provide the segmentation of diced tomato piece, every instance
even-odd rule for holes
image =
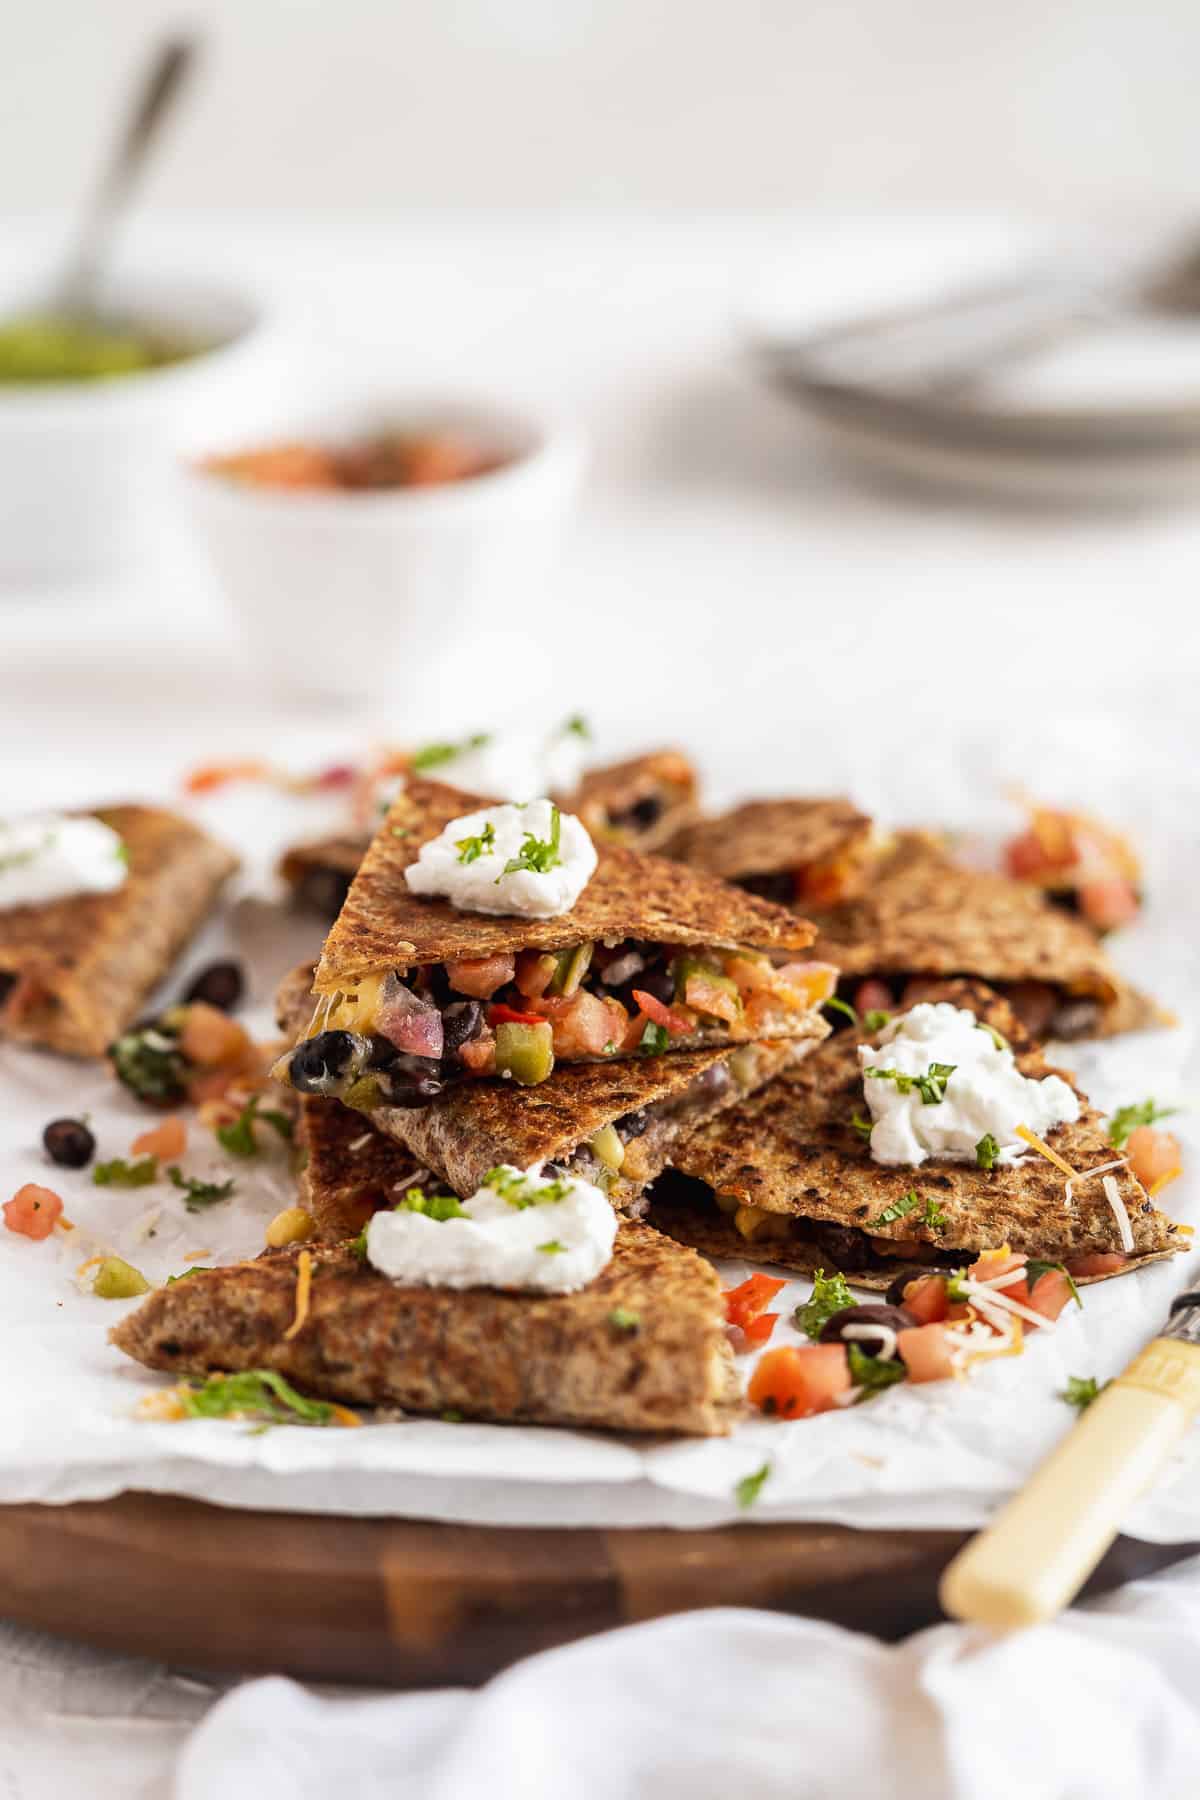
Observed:
[[[474,1075],[481,1076],[493,1074],[495,1067],[495,1037],[489,1033],[485,1036],[479,1036],[463,1044],[458,1051],[459,1058]]]
[[[879,1011],[890,1012],[894,1007],[894,997],[889,986],[878,978],[869,978],[859,984],[853,998],[853,1004],[862,1019],[868,1012]]]
[[[686,1016],[673,1010],[648,992],[634,988],[631,995],[642,1012],[652,1022],[659,1025],[675,1036],[690,1035],[694,1028],[694,1022]]]
[[[201,765],[189,772],[184,781],[185,791],[196,794],[210,792],[236,781],[256,781],[265,779],[269,773],[268,765],[258,760],[241,760]]]
[[[1063,1270],[1048,1270],[1040,1274],[1028,1295],[1027,1305],[1048,1320],[1055,1320],[1073,1298],[1071,1277]]]
[[[187,1144],[187,1131],[183,1120],[177,1117],[170,1117],[154,1128],[144,1132],[134,1139],[130,1147],[130,1156],[135,1157],[147,1155],[164,1159],[177,1159],[185,1153]]]
[[[921,1382],[947,1379],[955,1374],[951,1340],[944,1323],[934,1322],[900,1331],[897,1337],[897,1350],[908,1371],[909,1377],[915,1382]]]
[[[359,772],[352,764],[332,764],[320,771],[313,778],[313,785],[318,789],[325,790],[346,788],[353,785],[359,779]]]
[[[856,874],[856,862],[853,857],[836,856],[799,867],[794,871],[795,897],[799,903],[826,908],[835,905],[848,895]]]
[[[462,959],[448,962],[444,966],[449,984],[456,992],[483,999],[489,999],[500,988],[513,980],[515,971],[515,959],[512,955],[498,954],[490,957]]]
[[[582,989],[569,997],[547,997],[531,1003],[536,1009],[536,1016],[549,1019],[552,1025],[555,1055],[565,1058],[605,1055],[610,1045],[621,1048],[628,1028],[628,1013],[620,1002],[611,997],[602,998]]]
[[[541,1013],[520,1011],[502,1003],[493,1003],[488,1009],[488,1021],[493,1027],[501,1023],[540,1024],[544,1022]]]
[[[769,1340],[780,1315],[772,1312],[764,1312],[741,1328],[746,1345],[756,1347]]]
[[[43,1240],[49,1236],[56,1222],[63,1212],[63,1201],[51,1190],[34,1182],[23,1185],[2,1209],[7,1229],[35,1240]]]
[[[747,1391],[750,1402],[764,1412],[786,1419],[806,1417],[832,1409],[840,1396],[853,1386],[845,1345],[839,1344],[818,1344],[802,1348],[782,1347],[766,1353],[760,1360],[751,1377]]]
[[[724,972],[735,984],[743,995],[763,991],[771,991],[776,983],[776,971],[771,963],[764,957],[727,956],[724,960]]]
[[[1148,1126],[1138,1126],[1130,1134],[1125,1148],[1131,1173],[1148,1189],[1165,1180],[1176,1176],[1181,1172],[1182,1156],[1179,1140],[1170,1132]]]
[[[538,998],[543,996],[558,967],[558,958],[554,955],[539,953],[534,950],[519,953],[516,959],[515,981],[519,991],[527,998]]]
[[[904,1291],[902,1302],[905,1309],[922,1325],[942,1321],[948,1316],[947,1279],[938,1273],[925,1276],[920,1276],[908,1283]]]
[[[1007,873],[1015,879],[1039,881],[1057,866],[1049,861],[1041,840],[1035,831],[1031,829],[1016,835],[1004,848],[1004,863]]]
[[[203,1001],[196,1001],[187,1006],[185,1020],[179,1039],[180,1048],[188,1061],[202,1068],[210,1068],[244,1059],[253,1046],[243,1026],[223,1012]]]
[[[1105,932],[1130,922],[1137,917],[1140,910],[1140,901],[1136,890],[1130,882],[1119,877],[1084,883],[1078,892],[1079,908],[1082,915],[1097,931]]]
[[[1065,1266],[1069,1274],[1077,1279],[1105,1276],[1115,1273],[1127,1263],[1128,1258],[1125,1254],[1116,1252],[1087,1253],[1068,1259]]]
[[[792,1003],[798,1002],[806,1007],[821,1005],[835,993],[838,976],[838,970],[832,965],[814,961],[799,961],[783,965],[777,971],[776,995],[787,1001],[789,989],[795,998]]]
[[[240,1060],[232,1064],[191,1072],[186,1079],[187,1098],[195,1105],[221,1100],[233,1086],[246,1084],[249,1078],[246,1063]]]
[[[724,1295],[727,1321],[731,1324],[743,1327],[758,1317],[786,1284],[786,1279],[773,1278],[757,1271],[735,1289],[727,1290]]]
[[[738,996],[722,983],[699,972],[694,972],[687,976],[682,997],[686,1005],[700,1012],[723,1019],[731,1023],[740,1017],[742,1009]]]
[[[1013,1252],[1005,1246],[998,1249],[992,1249],[981,1252],[969,1269],[969,1274],[972,1279],[979,1281],[988,1281],[1024,1266],[1026,1258]]]

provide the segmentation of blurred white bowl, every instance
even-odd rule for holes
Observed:
[[[364,441],[384,432],[447,429],[487,443],[508,459],[492,472],[436,486],[331,492],[286,490],[240,481],[194,464],[183,475],[190,511],[267,683],[311,698],[376,695],[396,702],[416,673],[427,683],[464,653],[461,634],[468,625],[506,629],[511,641],[535,629],[563,532],[579,488],[584,464],[583,441],[573,430],[539,421],[506,405],[405,399],[359,407],[344,402],[338,414],[291,423],[257,439],[262,444],[301,441],[337,445]],[[227,436],[216,452],[255,447]]]
[[[262,302],[211,279],[125,271],[112,277],[100,291],[101,307],[165,335],[212,346],[168,365],[101,379],[20,384],[0,381],[0,579],[9,584],[42,583],[99,574],[133,564],[158,550],[170,528],[169,513],[176,458],[228,424],[242,400],[268,368],[279,337],[276,321]],[[0,278],[0,318],[17,314],[32,306],[26,275],[23,289]],[[267,389],[255,394],[256,408],[266,404]]]

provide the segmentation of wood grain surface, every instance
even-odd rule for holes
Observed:
[[[0,1507],[0,1613],[20,1622],[115,1650],[202,1670],[288,1673],[302,1678],[406,1686],[478,1683],[516,1659],[604,1629],[707,1605],[748,1605],[817,1617],[894,1640],[938,1619],[937,1578],[965,1533],[860,1531],[827,1525],[738,1525],[710,1531],[506,1529],[225,1509],[186,1499],[129,1494],[104,1502]],[[1103,1591],[1193,1554],[1198,1545],[1157,1546],[1121,1538],[1086,1591]]]

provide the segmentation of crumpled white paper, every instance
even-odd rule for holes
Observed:
[[[189,1215],[181,1192],[165,1183],[135,1191],[96,1187],[85,1172],[51,1170],[39,1144],[42,1125],[60,1114],[89,1112],[102,1158],[126,1154],[133,1135],[155,1122],[99,1070],[9,1048],[0,1054],[0,1197],[35,1179],[60,1191],[76,1232],[37,1244],[0,1230],[0,1357],[8,1374],[0,1394],[0,1501],[72,1501],[134,1489],[185,1494],[224,1504],[513,1524],[696,1526],[734,1520],[834,1520],[858,1526],[967,1527],[982,1521],[1075,1421],[1059,1394],[1069,1375],[1110,1377],[1163,1322],[1171,1296],[1197,1275],[1197,1254],[1084,1290],[1083,1312],[1069,1307],[1056,1331],[1033,1335],[1024,1356],[980,1367],[968,1383],[895,1389],[861,1407],[790,1425],[751,1416],[728,1440],[659,1442],[589,1433],[413,1419],[347,1431],[275,1428],[261,1434],[230,1422],[147,1423],[132,1416],[138,1398],[160,1381],[108,1347],[106,1329],[138,1302],[105,1302],[82,1290],[73,1271],[96,1250],[115,1250],[156,1282],[193,1264],[233,1260],[261,1249],[265,1221],[295,1193],[284,1152],[264,1130],[264,1153],[252,1163],[229,1158],[194,1121],[184,1166],[190,1173],[236,1177],[232,1201]],[[1198,1003],[1192,925],[1200,857],[1179,831],[1182,783],[1167,795],[1124,770],[1149,857],[1152,909],[1117,947],[1123,966],[1186,1015]],[[1187,1027],[1070,1049],[1069,1058],[1100,1105],[1186,1098]],[[269,992],[281,972],[315,947],[320,928],[243,896],[192,950],[189,969],[228,947],[250,960],[259,1026],[269,1029]],[[960,752],[940,806],[916,803],[903,785],[859,793],[890,819],[937,816],[968,826],[999,822],[993,746],[983,741]],[[291,835],[320,830],[326,819],[256,790],[239,790],[209,818],[248,850],[249,885],[261,889],[276,846]],[[1195,1434],[1127,1527],[1152,1541],[1192,1540],[1200,1517],[1200,1434]],[[1190,1171],[1163,1196],[1172,1215],[1196,1222],[1200,1145],[1187,1115],[1176,1121]],[[800,1341],[789,1316],[809,1287],[799,1280],[780,1293],[774,1345]],[[1116,769],[1102,769],[1105,791],[1053,792],[1121,816]],[[771,1465],[752,1512],[741,1513],[733,1492],[740,1478]],[[1042,752],[1035,743],[1011,746],[1011,768],[1041,767]],[[726,1265],[727,1283],[742,1279],[753,1264]]]

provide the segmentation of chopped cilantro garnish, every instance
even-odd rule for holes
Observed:
[[[146,1156],[132,1162],[119,1158],[94,1165],[92,1174],[95,1185],[131,1188],[153,1184],[158,1178],[158,1159],[154,1156]]]
[[[492,1189],[510,1205],[519,1210],[541,1205],[555,1204],[567,1198],[571,1189],[571,1182],[560,1179],[541,1182],[526,1174],[500,1165],[492,1169],[484,1179],[483,1185]]]
[[[868,1222],[864,1229],[870,1232],[905,1217],[920,1205],[920,1200],[915,1190],[910,1189],[905,1195],[889,1204],[877,1218]]]
[[[392,825],[389,829],[389,834],[398,839],[404,839],[411,835],[411,829]]]
[[[868,1033],[874,1033],[884,1028],[890,1021],[892,1015],[889,1011],[878,1009],[869,1009],[864,1016],[863,1023]]]
[[[561,864],[560,846],[561,832],[561,814],[557,805],[551,803],[551,825],[549,839],[539,840],[533,832],[526,832],[518,855],[508,860],[497,880],[497,884],[507,875],[520,872],[547,873]]]
[[[185,1205],[188,1212],[195,1212],[232,1197],[235,1190],[235,1181],[231,1178],[224,1182],[206,1182],[190,1176],[185,1176],[178,1165],[170,1165],[167,1172],[172,1184],[185,1193],[186,1197]]]
[[[108,1054],[118,1079],[141,1100],[152,1103],[171,1103],[184,1098],[189,1065],[178,1045],[177,1036],[159,1022],[150,1026],[125,1033],[109,1046]]]
[[[854,1384],[869,1392],[878,1391],[904,1379],[907,1373],[906,1366],[900,1358],[885,1359],[874,1356],[863,1350],[857,1343],[851,1342],[846,1347],[850,1372]]]
[[[1006,1050],[1010,1048],[1008,1041],[997,1029],[985,1021],[977,1020],[977,1027],[986,1032],[991,1038],[997,1050]]]
[[[253,1127],[258,1122],[269,1123],[282,1138],[292,1138],[292,1123],[285,1113],[277,1110],[261,1110],[261,1096],[253,1095],[247,1102],[237,1120],[216,1128],[216,1137],[223,1147],[232,1154],[244,1157],[256,1156],[259,1147]]]
[[[670,1034],[666,1027],[649,1021],[643,1031],[638,1047],[638,1054],[645,1056],[654,1056],[663,1054],[668,1050],[670,1043]]]
[[[1000,1146],[994,1135],[986,1132],[976,1144],[975,1153],[977,1166],[986,1171],[990,1171],[996,1166],[1000,1153]]]
[[[537,1246],[537,1250],[541,1253],[551,1255],[565,1253],[567,1247],[561,1242],[555,1238]]]
[[[1058,1397],[1066,1403],[1081,1412],[1087,1409],[1108,1384],[1100,1384],[1094,1376],[1083,1377],[1069,1376],[1066,1389],[1060,1391]]]
[[[628,1333],[636,1332],[640,1327],[640,1315],[633,1311],[622,1306],[616,1306],[608,1313],[608,1322],[616,1330]]]
[[[1179,1109],[1175,1107],[1159,1108],[1152,1097],[1143,1102],[1124,1106],[1112,1114],[1109,1124],[1108,1137],[1113,1146],[1119,1149],[1124,1148],[1131,1133],[1135,1128],[1152,1125],[1159,1120],[1177,1113]]]
[[[828,1011],[832,1010],[845,1016],[856,1030],[859,1028],[860,1021],[858,1012],[851,1004],[843,999],[833,996],[823,1002],[824,1010]]]
[[[944,1212],[932,1198],[926,1196],[923,1219],[924,1224],[931,1230],[939,1230],[946,1225],[946,1216]]]
[[[464,1422],[465,1416],[459,1409],[447,1408],[441,1412],[440,1417],[443,1422],[450,1423],[459,1423]]]
[[[916,1089],[925,1105],[941,1103],[945,1098],[946,1086],[957,1065],[931,1063],[923,1075],[909,1075],[892,1067],[869,1067],[863,1071],[866,1078],[894,1081],[899,1093],[906,1094]]]
[[[793,1318],[795,1325],[810,1338],[817,1339],[825,1323],[837,1313],[856,1304],[842,1274],[836,1271],[827,1277],[821,1268],[814,1272],[812,1293],[808,1300],[795,1308]]]
[[[468,1216],[457,1197],[449,1194],[426,1195],[418,1186],[408,1190],[395,1206],[394,1211],[404,1210],[424,1215],[437,1222],[444,1222],[449,1219]]]
[[[564,734],[573,734],[585,740],[590,740],[592,735],[590,727],[587,721],[582,715],[577,714],[570,717],[565,723],[562,729]]]
[[[734,1494],[740,1508],[747,1509],[754,1505],[758,1499],[764,1484],[772,1471],[772,1464],[768,1460],[758,1470],[744,1477],[735,1484]]]
[[[461,864],[468,865],[494,852],[495,834],[493,823],[487,822],[481,834],[456,840],[455,846],[459,853],[457,860]]]
[[[873,1130],[873,1121],[864,1116],[856,1109],[852,1115],[851,1122],[853,1129],[865,1140],[869,1140]]]
[[[347,1250],[360,1261],[365,1261],[367,1257],[367,1229],[365,1226],[356,1237],[348,1242]]]
[[[419,772],[438,766],[455,759],[468,751],[484,747],[492,740],[489,733],[480,733],[470,737],[461,743],[432,743],[415,750],[410,759],[410,768]]]
[[[210,1272],[206,1266],[195,1265],[188,1268],[177,1275],[168,1276],[165,1285],[171,1285],[192,1275],[199,1272]]]
[[[116,847],[113,853],[116,860],[121,863],[127,868],[129,868],[131,859],[129,850],[127,845],[124,841],[120,841]]]
[[[1082,1300],[1075,1281],[1066,1270],[1062,1263],[1032,1259],[1028,1259],[1025,1266],[1027,1287],[1031,1296],[1040,1277],[1049,1272],[1064,1273],[1066,1277],[1071,1295],[1077,1305],[1082,1308]]]
[[[311,1400],[301,1395],[276,1371],[263,1369],[224,1375],[212,1375],[202,1384],[187,1384],[179,1389],[179,1399],[185,1413],[191,1418],[225,1418],[254,1417],[276,1425],[285,1423],[324,1426],[334,1422],[334,1407],[325,1402]]]

